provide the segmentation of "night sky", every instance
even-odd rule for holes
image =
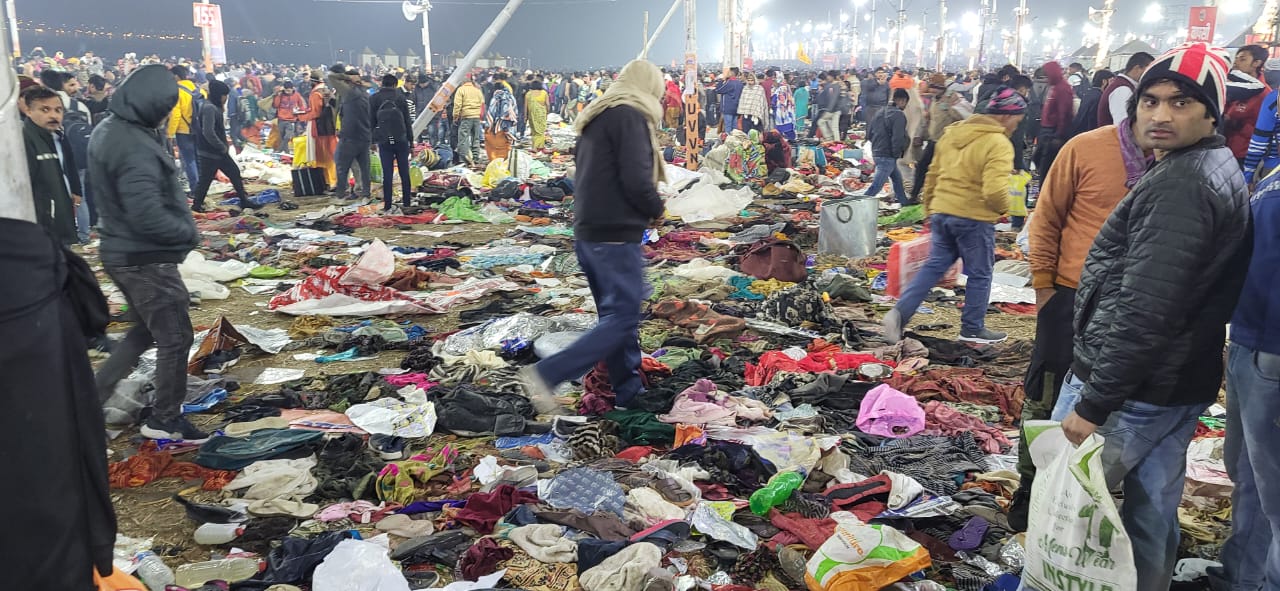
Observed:
[[[255,57],[266,61],[326,63],[367,46],[379,52],[389,47],[400,53],[411,47],[421,52],[419,25],[404,20],[399,4],[332,2],[309,0],[222,0],[225,36],[310,43],[306,48],[277,45],[247,45],[228,40],[229,58],[234,61]],[[640,50],[642,14],[647,9],[654,27],[670,5],[671,0],[527,0],[490,50],[506,55],[530,59],[535,67],[557,68],[619,65],[634,57]],[[115,31],[193,33],[190,2],[182,0],[16,0],[19,19],[56,25],[96,26]],[[505,3],[497,0],[437,0],[431,14],[433,53],[465,52]],[[126,50],[193,57],[199,56],[199,44],[149,40],[113,41],[103,38],[42,36],[24,32],[24,51],[38,43],[50,52],[58,50],[77,55],[85,49],[95,49],[101,54],[117,58]],[[812,19],[816,23],[838,20],[839,9],[853,10],[852,0],[764,0],[759,11],[772,34],[784,23]],[[1069,21],[1062,38],[1078,46],[1084,19],[1081,3],[1052,0],[1027,0],[1037,31],[1063,18]],[[720,59],[723,36],[717,17],[717,0],[699,0],[699,51],[705,62]],[[1150,0],[1119,0],[1113,24],[1120,32],[1152,33],[1157,26],[1140,22]],[[683,15],[678,12],[650,54],[653,61],[664,64],[683,56]],[[923,10],[936,15],[937,0],[905,0],[910,22],[919,22]],[[948,19],[957,20],[966,12],[978,10],[979,0],[951,0]],[[1234,36],[1251,16],[1223,16],[1219,31]],[[1014,0],[999,0],[1000,27],[1012,27]],[[878,3],[877,20],[882,22],[897,12],[896,0],[864,0]],[[1181,0],[1165,0],[1163,4],[1184,14],[1190,2],[1175,4]],[[865,3],[857,20],[862,20],[870,5]]]

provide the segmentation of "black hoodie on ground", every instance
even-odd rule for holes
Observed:
[[[99,231],[101,238],[101,260],[106,266],[125,266],[164,263],[180,263],[199,241],[193,218],[178,180],[174,159],[158,129],[177,103],[179,89],[173,76],[162,65],[148,65],[135,71],[121,83],[110,102],[111,115],[93,131],[90,141],[88,174],[95,192],[95,203],[99,211]]]

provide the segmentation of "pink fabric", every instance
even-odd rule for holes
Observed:
[[[406,373],[408,374],[385,376],[383,379],[390,385],[400,387],[411,384],[425,390],[427,390],[439,384],[436,382],[432,382],[426,373]]]
[[[695,383],[677,396],[669,413],[657,417],[659,421],[667,423],[680,423],[702,425],[715,425],[734,426],[736,422],[736,412],[716,401],[717,386],[709,380],[700,379]]]
[[[350,433],[358,435],[367,435],[364,430],[354,425],[345,414],[325,409],[312,410],[302,409],[283,409],[280,416],[289,423],[289,428],[294,429],[320,431],[331,433]]]
[[[334,504],[322,509],[315,517],[316,521],[329,522],[349,518],[357,523],[366,524],[379,520],[383,514],[387,513],[399,507],[398,505],[389,506],[384,503],[376,505],[368,501],[360,501],[346,502]]]
[[[268,303],[268,309],[273,310],[307,300],[318,300],[334,294],[340,294],[366,301],[375,301],[384,302],[397,300],[411,303],[421,313],[431,312],[417,300],[394,289],[376,285],[354,284],[343,284],[342,280],[350,268],[346,266],[331,266],[322,268],[287,291],[274,296]]]
[[[1000,429],[987,424],[978,418],[961,412],[939,401],[931,401],[924,404],[925,422],[925,434],[936,435],[955,436],[965,432],[972,433],[975,439],[987,454],[1000,454],[1013,445]]]
[[[898,438],[909,437],[921,432],[925,427],[925,411],[915,399],[885,384],[881,384],[867,393],[860,406],[858,418],[856,424],[859,430],[869,434]]]

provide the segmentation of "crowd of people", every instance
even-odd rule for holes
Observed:
[[[1205,45],[1186,45],[1159,56],[1135,53],[1119,73],[1048,62],[1028,75],[1011,65],[984,75],[887,69],[809,73],[727,68],[695,88],[707,132],[750,137],[772,161],[790,162],[793,142],[853,143],[864,136],[875,171],[867,195],[875,196],[887,181],[900,205],[922,204],[931,226],[931,256],[883,321],[885,338],[895,343],[930,289],[960,259],[967,278],[960,340],[989,345],[1007,337],[984,326],[993,272],[996,222],[1009,214],[1009,175],[1034,172],[1040,190],[1027,232],[1037,307],[1037,331],[1022,420],[1060,419],[1069,439],[1078,444],[1094,433],[1103,435],[1107,482],[1126,491],[1121,514],[1134,548],[1140,590],[1167,590],[1173,572],[1187,451],[1199,415],[1215,401],[1225,373],[1228,401],[1226,464],[1235,482],[1233,533],[1216,576],[1235,590],[1280,582],[1280,513],[1272,479],[1280,470],[1266,443],[1276,432],[1280,347],[1274,315],[1277,217],[1277,93],[1266,80],[1278,65],[1261,46],[1242,47],[1231,61]],[[97,374],[98,391],[107,392],[132,369],[145,349],[157,345],[156,410],[141,427],[143,436],[201,441],[208,437],[179,414],[192,331],[186,289],[175,267],[199,239],[190,211],[202,211],[214,175],[225,173],[245,207],[252,207],[231,152],[249,143],[284,152],[301,135],[337,196],[345,196],[352,166],[359,176],[356,197],[370,196],[370,149],[376,145],[384,168],[384,210],[394,212],[392,170],[399,168],[403,207],[413,195],[408,169],[412,149],[423,140],[445,161],[474,165],[502,157],[524,138],[541,151],[551,116],[579,127],[578,258],[601,308],[596,336],[525,373],[532,394],[545,401],[553,386],[605,361],[620,405],[643,394],[635,336],[643,280],[638,248],[644,228],[663,218],[656,184],[663,179],[661,132],[684,128],[680,76],[639,61],[614,74],[476,72],[458,88],[421,138],[413,136],[413,123],[443,82],[438,77],[415,71],[375,73],[358,67],[292,68],[250,63],[204,73],[188,65],[128,57],[110,66],[89,54],[73,63],[42,58],[21,63],[23,131],[38,222],[64,243],[87,242],[96,226],[104,268],[140,320]],[[1034,469],[1024,447],[1009,524],[1025,531]],[[1233,327],[1227,365],[1220,363],[1228,322]]]

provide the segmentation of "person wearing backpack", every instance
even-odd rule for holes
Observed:
[[[179,100],[171,112],[168,125],[168,137],[177,147],[183,170],[187,178],[189,196],[199,182],[196,136],[192,129],[199,106],[204,100],[204,96],[195,84],[189,79],[190,73],[186,66],[176,65],[169,70],[177,80],[179,88]]]
[[[88,161],[88,141],[93,128],[91,111],[88,105],[76,97],[80,89],[78,80],[70,73],[47,70],[41,72],[41,82],[60,97],[64,111],[62,120],[61,137],[71,151],[75,169],[68,173],[75,175],[82,189],[86,181],[85,169]],[[80,198],[75,201],[74,222],[77,237],[80,243],[88,243],[90,239],[90,230],[95,216],[88,199]],[[78,190],[77,195],[86,195],[83,190]]]
[[[371,121],[373,126],[373,141],[378,145],[383,174],[383,190],[384,212],[389,213],[393,211],[393,203],[391,174],[394,166],[398,166],[402,189],[402,205],[408,207],[413,194],[410,177],[409,164],[410,151],[413,144],[411,136],[411,121],[408,106],[403,94],[398,89],[398,80],[394,74],[387,74],[382,78],[380,90],[370,98]]]

